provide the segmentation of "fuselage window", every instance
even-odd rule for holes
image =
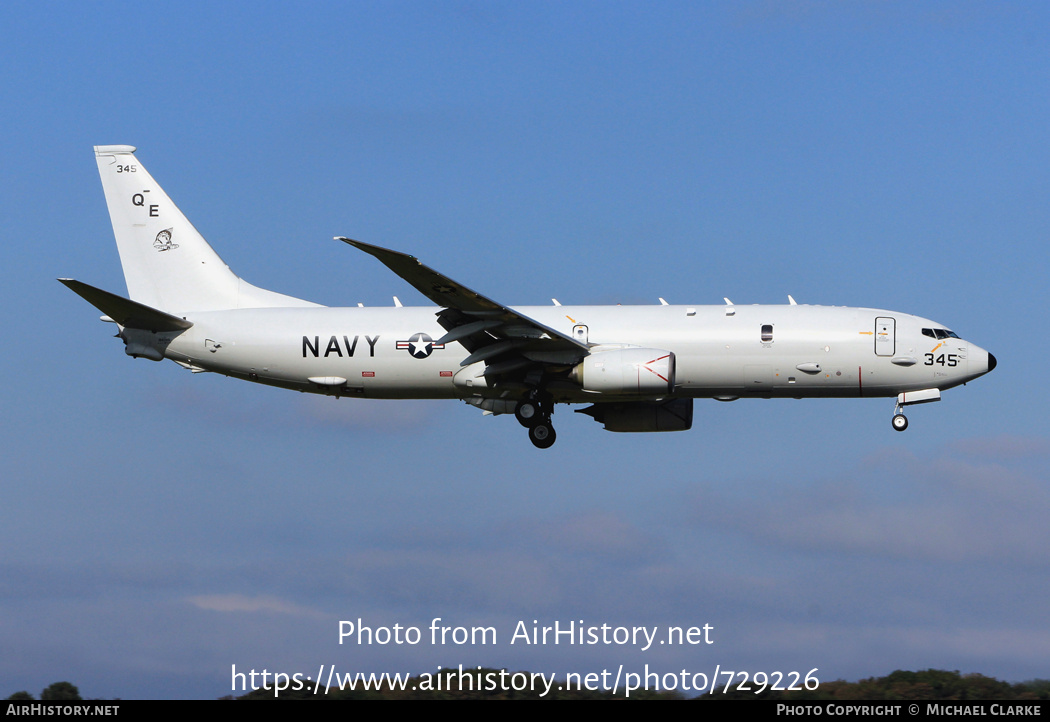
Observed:
[[[773,326],[769,324],[761,326],[761,340],[765,343],[773,341]]]

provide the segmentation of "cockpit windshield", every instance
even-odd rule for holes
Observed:
[[[959,339],[960,337],[952,331],[941,328],[923,328],[922,331],[923,335],[940,340],[948,338],[954,338]]]

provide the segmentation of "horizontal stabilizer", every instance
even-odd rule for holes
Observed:
[[[163,332],[183,331],[191,327],[192,323],[184,319],[72,279],[57,279],[105,314],[122,327],[149,331],[154,333]]]

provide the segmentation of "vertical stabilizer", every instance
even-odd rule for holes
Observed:
[[[255,287],[235,275],[182,213],[136,158],[132,145],[95,146],[96,157],[130,298],[140,303],[172,313],[193,311],[264,307],[290,307],[317,306],[312,303]]]

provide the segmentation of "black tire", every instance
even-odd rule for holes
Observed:
[[[556,433],[549,421],[544,420],[529,429],[529,437],[531,442],[538,448],[545,449],[550,447],[555,443],[556,437]]]
[[[897,414],[893,416],[892,422],[893,428],[897,431],[905,431],[908,427],[908,421],[906,417],[902,414]]]
[[[515,417],[522,426],[527,428],[531,428],[542,421],[543,417],[538,403],[533,400],[528,400],[517,403],[514,413]]]

